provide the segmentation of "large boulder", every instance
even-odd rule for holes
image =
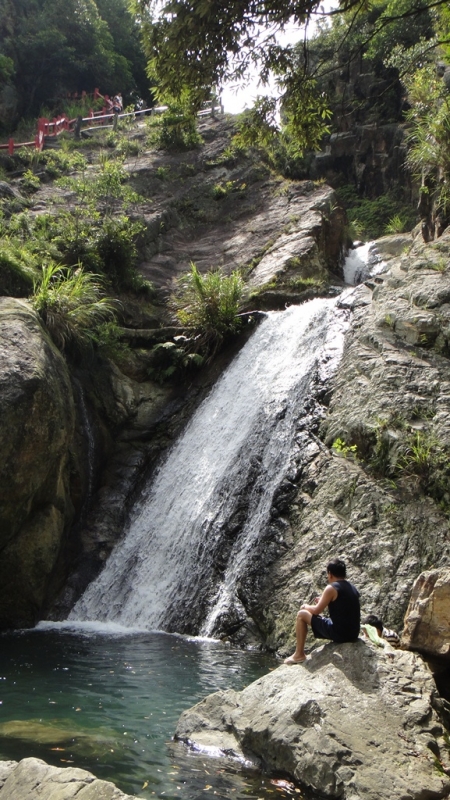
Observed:
[[[69,449],[73,439],[75,414],[71,384],[65,361],[44,332],[35,313],[25,301],[2,296],[0,300],[0,451],[2,455],[0,469],[0,628],[26,626],[34,624],[45,601],[48,583],[58,558],[64,534],[72,518],[73,509],[69,489],[70,468]]]
[[[450,658],[450,568],[441,568],[427,571],[419,575],[413,587],[410,602],[405,617],[405,624],[402,637],[403,646],[434,656],[445,656]]]
[[[233,690],[217,692],[182,714],[175,736],[201,749],[218,748],[226,753],[260,760],[268,771],[290,776],[295,782],[327,796],[359,800],[409,800],[447,797],[450,790],[448,752],[434,680],[421,657],[410,652],[378,649],[360,640],[353,644],[328,644],[315,651],[303,665],[289,667],[284,665],[239,692]]]
[[[0,762],[0,800],[34,800],[38,798],[42,800],[68,800],[75,797],[79,800],[134,800],[131,796],[123,794],[113,783],[95,778],[90,772],[77,768],[60,768],[47,765],[44,761],[36,758],[26,758],[17,763],[13,761]]]

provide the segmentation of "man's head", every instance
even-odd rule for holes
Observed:
[[[380,633],[381,635],[383,628],[383,623],[380,618],[379,619],[376,615],[370,614],[364,620],[364,624],[370,625],[376,628]]]
[[[346,579],[346,565],[342,560],[338,559],[334,559],[328,563],[327,568],[327,573],[328,573],[336,578],[342,579]]]

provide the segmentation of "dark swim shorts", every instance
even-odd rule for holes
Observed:
[[[339,638],[335,636],[333,622],[329,618],[318,615],[312,615],[311,622],[311,627],[315,637],[335,641],[339,641]]]

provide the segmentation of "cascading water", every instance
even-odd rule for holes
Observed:
[[[301,417],[319,371],[338,363],[342,348],[345,324],[334,300],[318,300],[269,314],[199,408],[134,510],[125,538],[116,546],[102,572],[90,586],[71,612],[69,620],[115,622],[127,627],[196,633],[211,635],[217,630],[217,620],[224,608],[234,603],[237,584],[252,556],[252,548],[269,519],[274,493],[287,472],[292,451],[295,446],[296,422]]]
[[[381,273],[386,270],[386,264],[382,260],[379,254],[375,243],[370,241],[363,244],[357,244],[350,250],[345,260],[343,271],[345,282],[350,285],[356,285],[373,276]]]

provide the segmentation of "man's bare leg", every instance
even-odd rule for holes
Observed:
[[[304,609],[303,609],[298,612],[296,622],[296,649],[293,655],[286,659],[284,663],[289,664],[301,663],[306,660],[306,656],[304,649],[308,628],[311,623],[312,615]]]

